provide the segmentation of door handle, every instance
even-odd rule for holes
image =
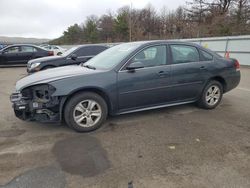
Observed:
[[[163,77],[169,74],[167,71],[159,71],[158,74],[160,77]]]
[[[201,66],[200,69],[201,70],[205,70],[207,68],[205,66]]]

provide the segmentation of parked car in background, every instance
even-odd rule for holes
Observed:
[[[54,53],[54,55],[60,55],[64,53],[67,49],[63,48],[59,46],[53,45],[40,45],[41,47],[47,50],[53,51]]]
[[[45,48],[50,45],[48,44],[42,44],[38,46],[41,46],[39,47]]]
[[[32,72],[36,72],[42,70],[53,68],[61,66],[74,65],[78,65],[87,61],[96,55],[109,48],[107,45],[97,45],[91,44],[89,45],[83,45],[74,47],[65,52],[60,56],[48,57],[41,58],[29,61],[27,65],[27,72],[32,73]]]
[[[0,44],[0,50],[6,47],[8,45]]]
[[[26,120],[32,120],[48,122],[65,120],[68,125],[77,131],[83,132],[95,130],[101,126],[105,120],[108,114],[115,115],[170,106],[196,102],[201,107],[207,109],[212,109],[219,105],[222,98],[223,94],[233,89],[239,84],[240,80],[239,62],[234,59],[226,59],[207,49],[193,43],[164,41],[149,41],[145,42],[138,42],[126,43],[112,47],[96,56],[81,66],[70,66],[66,68],[62,67],[44,71],[24,77],[16,83],[16,93],[12,94],[11,98],[16,116],[21,119]]]
[[[0,65],[1,67],[8,66],[16,66],[25,65],[26,67],[27,62],[32,59],[48,56],[53,56],[53,51],[49,51],[34,45],[23,44],[20,44],[16,45],[11,45],[4,48],[0,50]]]

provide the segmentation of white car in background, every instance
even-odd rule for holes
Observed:
[[[49,50],[54,52],[54,55],[60,55],[64,53],[67,49],[63,48],[59,46],[53,45],[43,44],[45,45],[40,45],[40,47],[45,48],[43,49]]]

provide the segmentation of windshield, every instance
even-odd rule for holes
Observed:
[[[67,56],[71,54],[73,52],[79,47],[77,46],[75,47],[73,47],[63,53],[62,56]]]
[[[137,42],[135,43],[127,43],[118,45],[110,48],[104,51],[88,61],[88,62],[83,65],[88,66],[89,66],[93,67],[97,69],[110,69],[116,66],[117,65],[127,56],[133,51],[141,45],[142,44]]]

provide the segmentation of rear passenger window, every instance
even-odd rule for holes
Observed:
[[[19,53],[20,51],[20,47],[16,46],[15,47],[11,47],[5,50],[4,53],[9,53],[7,54],[12,53]]]
[[[34,47],[30,46],[22,46],[21,48],[21,52],[36,52],[37,51]]]
[[[213,60],[213,56],[207,52],[203,50],[200,50],[202,58],[202,61],[209,61]]]
[[[93,51],[93,55],[96,55],[107,49],[107,47],[103,46],[99,46],[95,47],[95,50]]]
[[[173,62],[174,64],[185,63],[192,62],[196,62],[200,61],[199,54],[197,48],[191,46],[185,45],[171,45],[170,47],[171,49]]]
[[[83,48],[78,49],[75,53],[78,57],[85,56],[86,56],[86,47],[81,47]]]

